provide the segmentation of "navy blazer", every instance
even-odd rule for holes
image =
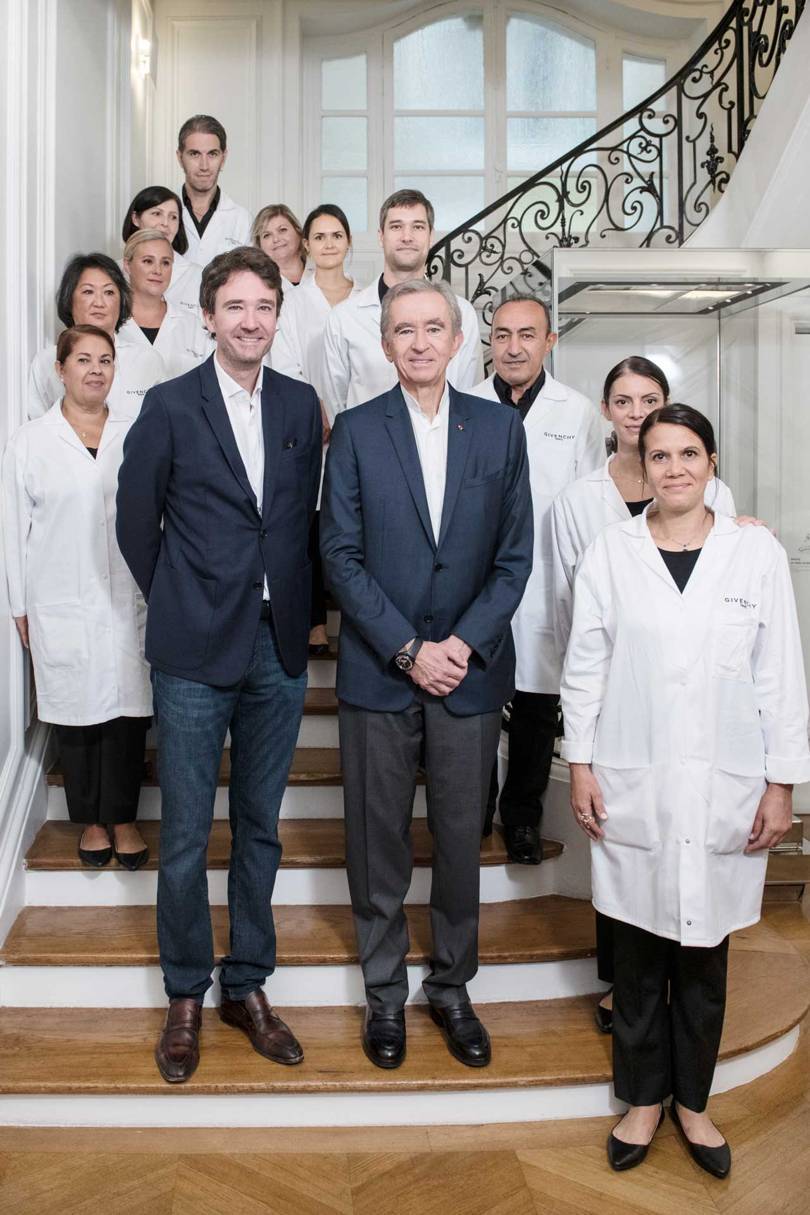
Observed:
[[[234,684],[243,676],[251,659],[261,608],[264,576],[268,581],[272,616],[282,662],[289,675],[299,675],[307,665],[311,585],[308,534],[317,499],[322,454],[320,406],[313,388],[265,368],[262,392],[262,418],[265,464],[261,515],[238,449],[211,358],[182,376],[150,389],[125,441],[117,499],[117,535],[120,549],[147,602],[146,658],[155,669],[216,687]]]
[[[332,432],[323,491],[320,529],[325,578],[342,611],[337,690],[340,699],[371,710],[399,711],[411,704],[415,694],[415,683],[392,662],[396,652],[414,636],[438,642],[455,633],[473,649],[465,679],[445,700],[448,709],[461,716],[499,710],[514,692],[515,654],[510,622],[523,594],[532,566],[533,524],[525,434],[518,410],[450,389],[446,486],[438,545],[434,540],[419,458],[407,407],[399,385],[372,401],[339,414]]]

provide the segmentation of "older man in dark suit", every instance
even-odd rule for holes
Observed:
[[[368,1001],[362,1044],[372,1063],[396,1068],[404,1057],[408,935],[403,905],[413,871],[408,829],[421,756],[427,772],[428,822],[433,836],[432,963],[423,987],[452,1054],[470,1067],[489,1063],[490,1039],[470,1004],[465,984],[477,973],[480,842],[491,767],[499,735],[501,706],[514,691],[515,654],[510,625],[531,569],[533,535],[525,434],[518,414],[456,391],[446,382],[445,371],[462,338],[457,299],[445,284],[416,280],[391,287],[382,304],[382,344],[400,379],[396,388],[339,416],[332,435],[322,503],[321,532],[325,575],[343,613],[337,683],[344,789],[348,872],[355,924]]]
[[[204,271],[201,297],[204,319],[217,341],[216,353],[201,367],[150,390],[126,441],[119,482],[117,531],[121,550],[148,603],[146,656],[151,664],[158,731],[162,807],[157,912],[160,955],[170,1010],[156,1052],[157,1067],[167,1082],[185,1082],[198,1065],[200,1010],[215,965],[206,878],[206,854],[223,746],[230,729],[230,816],[232,839],[228,886],[231,946],[222,966],[222,1020],[244,1031],[259,1054],[290,1065],[303,1059],[302,1048],[268,1003],[262,988],[276,961],[271,897],[281,852],[276,825],[303,709],[308,649],[310,577],[306,543],[317,497],[321,460],[320,408],[314,389],[261,366],[274,334],[282,287],[276,265],[260,250],[242,247],[216,257]]]

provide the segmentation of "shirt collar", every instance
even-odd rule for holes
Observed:
[[[418,416],[426,425],[436,426],[445,422],[449,416],[449,385],[446,379],[444,388],[437,413],[434,419],[429,422],[416,399],[404,389],[400,383],[400,386],[406,405],[411,413]]]
[[[248,397],[247,390],[237,383],[221,366],[216,353],[215,352],[213,362],[220,389],[224,399],[232,399],[241,394]],[[260,402],[263,385],[264,373],[264,365],[261,365],[259,373],[253,393],[249,398],[251,405],[256,405]]]
[[[512,406],[518,409],[522,417],[524,417],[544,386],[546,375],[545,368],[541,368],[540,374],[532,385],[527,388],[517,402],[513,401],[511,386],[496,373],[493,379],[493,386],[501,402]]]

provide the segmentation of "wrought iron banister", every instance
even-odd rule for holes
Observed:
[[[656,92],[462,224],[432,247],[428,264],[430,275],[443,277],[476,306],[485,321],[489,321],[493,308],[516,287],[525,290],[534,275],[547,276],[543,255],[555,246],[595,244],[634,247],[682,244],[703,221],[727,183],[804,7],[804,0],[736,0],[686,65]]]

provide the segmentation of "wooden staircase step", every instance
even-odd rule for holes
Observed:
[[[342,782],[339,751],[337,747],[298,747],[295,751],[288,780],[288,786],[340,786]],[[157,786],[157,752],[155,748],[147,748],[145,777],[142,782],[142,786]],[[220,786],[228,786],[230,773],[230,748],[224,748],[218,782]],[[58,763],[47,775],[48,784],[61,787],[64,782]],[[424,777],[420,775],[417,783],[424,784]]]
[[[325,688],[313,687],[306,690],[304,716],[337,715],[338,703],[335,688]]]
[[[802,884],[810,882],[810,854],[783,854],[773,852],[769,854],[766,877],[767,885],[783,885]]]
[[[0,962],[9,965],[46,966],[143,966],[159,964],[154,906],[106,907],[30,907],[22,908],[0,952]],[[479,952],[481,964],[532,963],[590,957],[595,953],[593,909],[587,901],[555,895],[481,905]],[[335,905],[274,907],[279,965],[344,965],[358,962],[350,906]],[[413,965],[427,962],[430,955],[429,907],[421,905],[406,906],[411,943],[408,961]],[[228,951],[228,908],[214,905],[211,910],[216,958],[220,959]]]
[[[180,1099],[190,1094],[362,1092],[517,1088],[610,1082],[610,1040],[594,1030],[592,996],[551,1001],[478,1005],[493,1040],[493,1063],[485,1069],[468,1069],[453,1059],[423,1005],[407,1006],[408,1054],[402,1068],[386,1073],[368,1063],[359,1044],[363,1009],[344,1007],[279,1009],[304,1046],[305,1060],[299,1067],[278,1067],[255,1054],[243,1034],[222,1024],[213,1008],[204,1010],[200,1069],[182,1089]],[[34,1009],[0,1008],[0,1094],[64,1094],[169,1095],[174,1091],[159,1078],[152,1055],[164,1017],[163,1009]],[[733,939],[729,969],[729,999],[719,1058],[726,1059],[762,1046],[786,1033],[804,1017],[810,1004],[810,985],[797,951],[784,940],[772,951],[768,934],[753,928]]]
[[[344,824],[342,819],[281,819],[279,827],[283,848],[281,866],[287,868],[345,868]],[[25,865],[29,870],[50,871],[86,871],[76,852],[81,827],[62,820],[48,820],[40,829],[26,856]],[[230,857],[231,834],[228,820],[215,820],[209,837],[208,869],[228,869]],[[432,855],[432,839],[425,819],[414,819],[411,834],[415,866],[430,866]],[[481,843],[481,862],[483,866],[504,865],[508,860],[501,829],[497,824],[492,835]],[[158,869],[160,820],[147,820],[139,823],[139,828],[150,850],[150,858],[144,868],[151,871]],[[562,845],[555,841],[543,840],[543,858],[548,859],[561,855]]]

